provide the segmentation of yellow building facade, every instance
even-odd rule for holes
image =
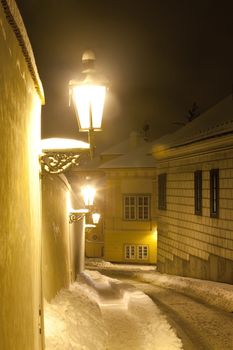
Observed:
[[[95,207],[101,214],[101,219],[96,228],[91,228],[86,230],[86,257],[91,258],[98,258],[103,257],[106,261],[124,263],[147,264],[155,264],[157,260],[157,231],[156,208],[156,163],[151,151],[152,145],[147,142],[136,132],[132,132],[129,138],[103,152],[97,157],[85,165],[75,169],[69,174],[69,179],[73,189],[76,193],[80,192],[80,186],[85,183],[87,179],[96,189]]]
[[[106,261],[130,263],[153,264],[157,262],[157,231],[155,213],[155,188],[154,181],[156,173],[155,169],[117,169],[106,172],[105,204],[104,217],[104,257]]]

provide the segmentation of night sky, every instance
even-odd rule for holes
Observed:
[[[85,139],[86,135],[78,133],[78,127],[73,109],[68,107],[68,82],[81,72],[81,57],[84,50],[91,48],[97,55],[97,68],[109,78],[110,87],[104,115],[103,130],[96,138],[97,149],[103,149],[126,138],[131,130],[140,130],[146,123],[150,125],[150,138],[154,139],[177,128],[174,122],[185,121],[189,109],[195,100],[202,112],[232,92],[233,74],[233,1],[195,0],[146,0],[142,1],[124,0],[16,0],[25,24],[34,52],[39,72],[45,91],[46,104],[42,111],[42,137],[68,137]]]

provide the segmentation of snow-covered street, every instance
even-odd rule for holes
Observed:
[[[103,276],[97,272],[87,271],[79,281],[73,284],[69,290],[64,290],[55,298],[51,304],[46,304],[45,315],[46,350],[76,350],[80,349],[99,350],[103,349],[116,350],[127,350],[133,348],[138,350],[167,349],[171,350],[182,349],[182,343],[152,300],[142,292],[129,285],[107,277]]]
[[[203,349],[220,350],[233,349],[233,336],[232,332],[233,322],[233,286],[224,284],[159,274],[153,266],[120,265],[107,263],[100,261],[88,261],[88,268],[69,289],[61,291],[51,303],[46,305],[45,316],[46,350],[74,350],[78,349],[93,350],[127,350],[133,348],[137,350],[167,349],[171,350],[176,349],[199,350]],[[102,275],[97,269],[112,276],[112,278]]]
[[[232,330],[233,324],[233,315],[230,313],[201,302],[193,297],[182,294],[173,290],[133,280],[128,279],[127,282],[132,283],[135,287],[148,295],[166,316],[169,322],[176,330],[178,335],[182,340],[184,349],[191,350],[205,350],[209,349],[214,350],[221,350],[219,349],[229,350],[233,350],[233,334]]]

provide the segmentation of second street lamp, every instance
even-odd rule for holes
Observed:
[[[107,82],[105,78],[101,75],[96,72],[95,67],[95,54],[91,51],[86,51],[82,57],[83,68],[82,75],[81,79],[77,80],[71,80],[69,83],[70,99],[72,99],[76,114],[79,126],[79,130],[82,132],[88,132],[88,141],[90,145],[90,155],[93,159],[95,146],[94,141],[94,131],[101,131],[105,98],[107,86]]]
[[[83,198],[85,206],[88,207],[89,207],[93,206],[94,202],[95,195],[96,191],[92,186],[88,185],[87,185],[83,187],[81,191],[82,193]]]
[[[92,214],[92,218],[93,224],[98,224],[100,219],[100,215],[101,217],[100,213],[96,212],[93,212]]]

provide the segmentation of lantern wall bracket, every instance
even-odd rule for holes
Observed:
[[[55,174],[59,174],[63,173],[73,167],[79,166],[81,162],[82,163],[89,158],[88,156],[89,150],[88,148],[85,153],[83,150],[79,151],[58,151],[46,151],[41,154],[39,160],[40,160],[41,168],[41,172],[44,173]]]
[[[88,209],[80,209],[76,210],[70,211],[69,216],[69,222],[70,224],[78,222],[84,218],[85,216],[89,211]]]

